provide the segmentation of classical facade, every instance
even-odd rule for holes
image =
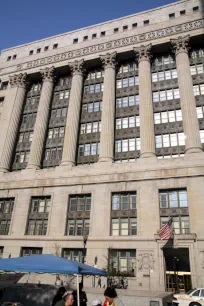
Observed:
[[[12,48],[2,51],[0,61],[0,249],[2,257],[52,253],[71,259],[85,260],[87,264],[109,269],[110,274],[128,277],[130,288],[145,290],[172,290],[177,286],[182,292],[191,287],[204,286],[204,226],[203,222],[204,202],[204,25],[202,2],[198,0],[183,0],[166,6]],[[158,238],[157,231],[161,225],[168,222],[169,217],[173,217],[174,245]],[[88,237],[85,250],[83,237]]]

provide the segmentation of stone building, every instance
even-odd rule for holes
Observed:
[[[68,258],[80,260],[100,268],[108,268],[111,273],[128,277],[130,287],[143,290],[170,290],[177,285],[182,292],[191,287],[204,286],[204,152],[204,32],[203,3],[198,0],[183,0],[151,10],[19,46],[2,51],[0,59],[0,216],[0,251],[2,257],[52,253]],[[174,247],[167,241],[158,239],[157,230],[168,221],[173,216],[174,238]],[[83,240],[84,236],[88,237],[85,250]]]

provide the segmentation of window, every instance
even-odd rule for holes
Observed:
[[[117,153],[122,152],[135,151],[139,151],[140,149],[140,138],[129,138],[131,139],[116,140],[115,143],[115,152]]]
[[[193,12],[195,13],[199,11],[199,6],[195,6],[197,7],[193,7]]]
[[[128,30],[128,26],[126,25],[124,26],[123,27],[123,31],[124,31]]]
[[[114,236],[128,236],[136,235],[137,233],[137,218],[112,218],[111,229],[111,235]]]
[[[133,29],[137,28],[137,23],[133,23],[132,26]]]
[[[44,51],[48,51],[49,47],[50,46],[45,46],[44,49]]]
[[[95,39],[97,36],[97,34],[92,34],[92,39]]]
[[[121,108],[130,106],[139,105],[139,95],[135,95],[137,96],[131,96],[127,97],[119,98],[116,99],[116,106],[117,108]]]
[[[0,222],[0,235],[8,235],[9,233],[11,219],[14,205],[14,198],[0,198],[0,215],[1,213]]]
[[[1,247],[0,245],[0,259],[4,258],[3,257],[3,255],[4,247]]]
[[[97,93],[103,91],[103,88],[104,84],[102,83],[97,83],[99,84],[94,84],[87,86],[84,87],[84,94],[91,93]]]
[[[70,260],[77,261],[83,263],[87,262],[86,261],[86,249],[78,249],[70,248],[72,249],[64,248],[66,249],[62,249],[62,257]]]
[[[169,13],[169,19],[174,19],[175,17],[175,13],[171,13],[170,15]]]
[[[48,221],[48,216],[50,208],[51,197],[49,196],[45,196],[47,197],[32,197],[31,200],[30,210],[28,220],[28,222],[26,234],[29,235],[46,235],[47,231]]]
[[[89,219],[68,219],[67,228],[67,235],[72,236],[88,236],[89,232],[89,223],[90,223]]]
[[[4,101],[4,97],[0,97],[0,107],[3,106]]]
[[[109,249],[109,257],[108,255],[109,261],[109,267],[108,271],[111,275],[116,276],[135,276],[136,270],[136,250],[132,249],[131,250],[123,249],[118,249],[120,250],[114,249]]]
[[[79,211],[77,212],[86,211],[90,211],[91,209],[91,195],[89,194],[87,195],[75,195],[77,196],[72,195],[70,196],[69,203],[69,211],[72,212]]]
[[[144,22],[144,26],[149,25],[149,20],[145,20]]]
[[[102,33],[101,31],[101,37],[104,37],[106,33],[104,30]]]
[[[185,145],[185,138],[184,133],[176,133],[174,134],[169,134],[159,135],[155,136],[156,144],[156,148],[168,147],[181,146]]]
[[[138,116],[131,116],[133,117],[125,118],[116,119],[116,129],[132,128],[135,127],[140,126],[140,117]]]
[[[114,34],[115,33],[119,32],[119,28],[115,28],[114,30]]]
[[[113,193],[112,196],[112,211],[119,210],[129,210],[136,209],[136,205],[137,197],[135,192],[132,192],[128,193]]]
[[[188,207],[187,194],[187,193],[186,189],[182,189],[178,190],[173,190],[161,191],[159,192],[160,198],[160,208],[175,208],[182,207],[180,208],[187,207]]]
[[[8,56],[7,59],[7,61],[10,61],[11,60],[11,56]]]
[[[185,15],[186,13],[185,9],[184,11],[183,9],[181,12],[180,10],[180,15]]]
[[[176,79],[178,78],[177,71],[176,69],[171,69],[173,70],[167,70],[154,73],[152,73],[152,80],[153,84],[155,82],[166,80],[172,79]]]
[[[190,233],[190,223],[189,216],[177,216],[173,217],[173,230],[175,234],[186,234]],[[160,217],[161,226],[168,223],[169,219],[169,217]]]
[[[21,250],[21,256],[30,256],[37,255],[41,255],[43,250],[42,248],[37,248],[33,247],[31,248],[27,247],[23,247]]]
[[[201,85],[195,85],[193,86],[194,96],[203,95],[204,95],[204,84],[199,84]]]
[[[157,124],[172,122],[178,121],[182,121],[182,114],[181,110],[173,110],[175,111],[170,111],[158,113],[154,113],[154,123]]]
[[[15,60],[17,57],[17,55],[13,55],[12,59]]]
[[[41,52],[41,48],[38,48],[37,51],[37,53],[40,53]]]
[[[79,145],[78,150],[78,156],[82,156],[99,155],[100,145],[100,143],[91,143],[93,144],[89,144]]]
[[[204,143],[204,130],[200,130],[200,135],[201,143]]]
[[[139,85],[139,78],[140,77],[137,76],[133,77],[125,78],[121,80],[117,80],[117,88],[125,88],[137,85]],[[129,70],[125,71],[124,71],[125,67],[123,67],[123,72],[126,72]]]
[[[157,92],[153,92],[153,102],[165,101],[175,99],[179,99],[180,97],[179,89],[168,89],[170,90],[165,90]]]
[[[58,44],[54,44],[53,47],[53,49],[57,49],[58,48]]]
[[[84,41],[88,40],[88,36],[84,36],[83,39]]]
[[[79,43],[78,42],[78,38],[74,38],[76,39],[73,39],[73,44]]]
[[[32,50],[30,50],[29,53],[29,55],[33,55],[34,51]]]

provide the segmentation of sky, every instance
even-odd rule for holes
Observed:
[[[99,23],[142,11],[174,2],[178,0],[97,0],[30,0],[0,0],[0,26],[1,30],[0,46],[0,50],[48,37]]]

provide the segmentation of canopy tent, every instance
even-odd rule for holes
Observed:
[[[13,272],[20,272],[24,273],[29,272],[42,273],[65,274],[73,274],[94,275],[107,276],[107,272],[78,262],[66,259],[49,254],[42,254],[44,255],[28,256],[16,258],[0,259],[0,271]]]
[[[31,272],[38,273],[64,274],[77,274],[77,298],[78,306],[80,305],[79,288],[79,279],[78,274],[88,275],[92,275],[107,276],[107,272],[84,264],[59,257],[49,254],[42,254],[44,255],[28,256],[16,258],[0,259],[0,271],[11,272],[18,272],[27,273]]]

